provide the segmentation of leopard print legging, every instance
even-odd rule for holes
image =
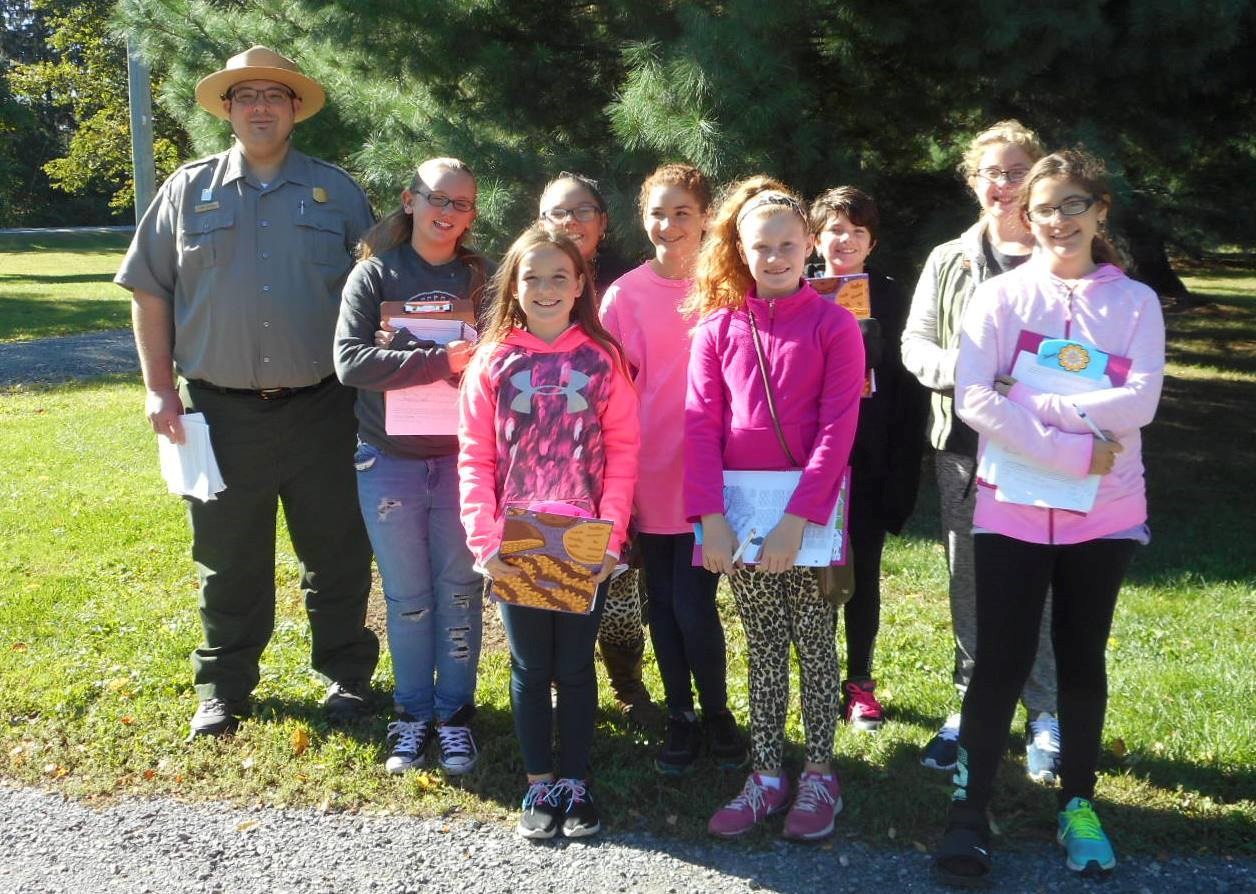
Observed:
[[[640,652],[644,646],[644,602],[645,598],[644,575],[638,569],[630,568],[611,580],[598,631],[598,643],[634,652]]]
[[[729,577],[730,585],[749,645],[749,693],[753,758],[755,770],[781,768],[785,726],[789,697],[789,659],[791,642],[797,651],[800,666],[801,698],[807,762],[825,763],[831,759],[840,700],[840,673],[835,640],[837,609],[819,596],[813,571],[808,568],[794,568],[782,574],[772,575],[741,571]]]

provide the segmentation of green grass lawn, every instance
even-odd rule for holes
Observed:
[[[385,716],[350,730],[329,729],[316,709],[322,686],[308,674],[308,635],[296,586],[296,562],[285,546],[278,568],[279,619],[256,695],[258,712],[233,740],[182,743],[194,702],[187,656],[198,640],[194,579],[181,503],[163,491],[137,379],[127,376],[0,395],[0,776],[90,799],[143,794],[379,813],[513,817],[523,777],[509,713],[508,664],[492,609],[479,689],[481,768],[459,783],[426,772],[391,778],[382,769]],[[1216,305],[1170,317],[1171,365],[1160,417],[1146,434],[1154,540],[1136,561],[1118,606],[1109,655],[1111,696],[1099,787],[1102,815],[1121,851],[1256,855],[1256,688],[1251,670],[1256,666],[1256,552],[1251,549],[1252,513],[1243,495],[1256,492],[1256,471],[1241,444],[1250,443],[1256,375],[1256,274],[1197,278],[1191,284],[1215,297]],[[835,753],[846,791],[840,832],[892,846],[928,848],[937,838],[951,787],[945,775],[918,766],[918,752],[954,704],[943,554],[936,540],[936,498],[927,476],[919,510],[904,538],[890,540],[884,563],[884,602],[876,668],[891,721],[876,736],[839,729]],[[605,684],[594,757],[595,783],[611,828],[644,827],[665,835],[702,836],[709,813],[736,791],[742,778],[705,768],[682,780],[663,780],[650,770],[651,748],[613,711]],[[994,806],[1003,847],[1046,840],[1054,828],[1054,793],[1025,781],[1020,737],[1016,734]],[[727,599],[732,709],[746,721],[745,646]],[[392,675],[386,656],[374,681],[384,703]],[[789,718],[791,740],[802,741],[797,711]],[[797,769],[802,753],[795,744],[786,761]],[[648,685],[662,694],[652,665]],[[377,593],[371,616],[383,617]]]
[[[129,233],[114,233],[52,233],[40,236],[0,234],[0,343],[82,332],[130,326],[130,293],[111,283],[130,239]]]

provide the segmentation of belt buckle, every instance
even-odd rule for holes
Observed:
[[[290,393],[292,389],[285,387],[275,387],[277,388],[261,389],[257,391],[257,396],[263,400],[270,400],[285,397]]]

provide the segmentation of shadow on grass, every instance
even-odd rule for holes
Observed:
[[[80,233],[48,233],[36,235],[26,234],[0,234],[0,254],[15,254],[42,251],[81,254],[122,251],[130,244],[131,234],[126,232],[100,233],[78,232]]]
[[[58,287],[78,283],[92,283],[96,282],[112,284],[113,273],[55,275],[55,274],[42,275],[38,274],[15,274],[5,273],[0,275],[0,287],[7,282],[29,282],[49,285]]]

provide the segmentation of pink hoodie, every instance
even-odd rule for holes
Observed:
[[[1164,325],[1158,297],[1151,289],[1126,277],[1117,267],[1105,264],[1071,284],[1052,275],[1037,255],[1027,263],[979,286],[964,316],[956,375],[956,405],[960,417],[980,434],[980,451],[990,439],[1017,451],[1054,470],[1079,478],[1087,475],[1095,440],[1073,406],[1074,402],[1100,429],[1112,432],[1123,447],[1111,472],[1102,477],[1094,508],[1087,514],[998,502],[990,485],[978,490],[974,526],[1029,542],[1067,544],[1101,538],[1142,524],[1147,516],[1140,430],[1152,421],[1160,397],[1164,365]],[[1126,381],[1120,386],[1068,397],[1040,392],[1018,382],[1005,399],[992,386],[997,375],[1011,373],[1022,329],[1052,338],[1075,338],[1132,361]]]
[[[680,421],[683,417],[690,342],[690,325],[678,312],[693,280],[669,280],[655,273],[647,262],[621,276],[607,289],[600,312],[603,323],[624,348],[627,361],[634,371],[634,381],[639,399],[642,442],[648,447],[641,452],[639,477],[635,500],[636,525],[641,532],[656,534],[679,534],[693,531],[685,516],[683,496],[684,464],[684,428]]]
[[[639,434],[636,396],[631,383],[603,348],[593,341],[579,325],[572,325],[551,345],[523,330],[514,329],[503,343],[482,348],[464,374],[460,398],[459,459],[461,516],[472,553],[481,565],[500,548],[503,512],[508,504],[556,500],[585,507],[592,513],[615,522],[608,550],[616,555],[625,541],[636,481]]]
[[[756,357],[748,313],[757,321],[783,432],[795,459],[803,463],[803,474],[786,510],[816,524],[825,525],[836,501],[840,480],[848,464],[856,428],[864,375],[864,349],[857,323],[848,311],[822,298],[805,282],[798,292],[768,301],[759,299],[752,289],[743,308],[718,310],[703,318],[695,329],[688,370],[688,386],[685,409],[685,509],[688,520],[697,522],[703,514],[724,513],[723,470],[783,470],[791,467],[776,435]]]

